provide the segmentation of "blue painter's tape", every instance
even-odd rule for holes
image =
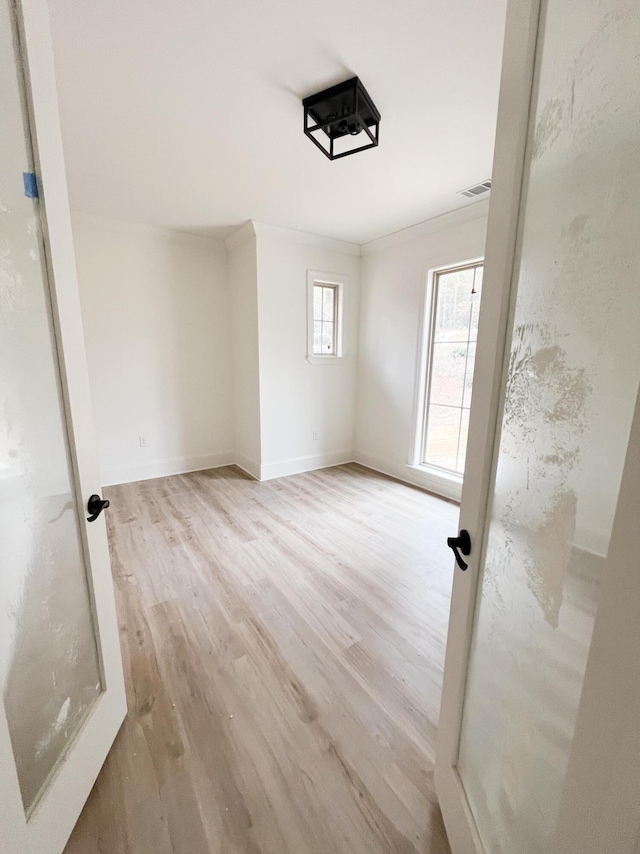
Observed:
[[[36,176],[34,173],[23,172],[24,193],[26,197],[38,199],[39,197]]]

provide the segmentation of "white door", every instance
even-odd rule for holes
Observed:
[[[473,401],[459,526],[472,536],[468,570],[456,569],[446,660],[436,775],[437,788],[453,854],[550,854],[554,852],[636,854],[640,838],[640,630],[638,512],[640,423],[629,440],[640,381],[640,10],[636,0],[513,0],[509,3]]]
[[[125,714],[125,696],[104,515],[87,522],[89,497],[99,489],[82,329],[76,281],[47,11],[43,0],[0,0],[0,301],[0,686],[0,850],[5,854],[61,854]]]

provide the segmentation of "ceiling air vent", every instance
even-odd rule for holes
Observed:
[[[491,180],[488,180],[460,191],[458,193],[468,198],[473,198],[487,192],[491,189]]]

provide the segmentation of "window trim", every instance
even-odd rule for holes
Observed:
[[[307,270],[307,346],[306,359],[313,365],[326,365],[339,364],[345,361],[346,357],[344,342],[344,290],[348,283],[347,275],[329,273],[320,271]],[[314,285],[326,285],[334,287],[336,291],[337,304],[335,313],[336,319],[335,324],[335,353],[323,355],[314,354],[313,350],[314,336]]]
[[[424,308],[416,374],[417,387],[416,391],[415,432],[413,448],[409,465],[427,474],[449,491],[452,487],[456,493],[461,489],[464,475],[424,461],[426,447],[428,423],[428,404],[430,395],[434,332],[437,312],[437,278],[440,274],[474,267],[485,264],[484,255],[467,260],[435,266],[427,271]]]

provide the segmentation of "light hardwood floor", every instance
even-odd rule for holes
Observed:
[[[353,464],[258,484],[233,467],[119,486],[105,490],[111,501],[108,523],[129,705],[128,715],[66,849],[66,854],[375,854],[450,854],[433,786],[433,761],[453,566],[445,538],[457,531],[458,507]]]

